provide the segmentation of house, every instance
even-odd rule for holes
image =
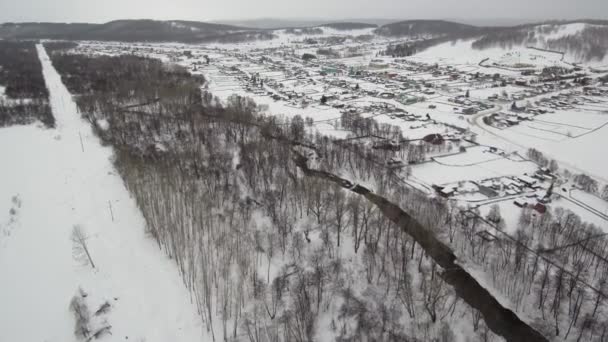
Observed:
[[[494,190],[489,187],[484,186],[480,184],[477,184],[480,193],[488,197],[488,198],[492,198],[498,196],[498,193]]]
[[[536,181],[535,179],[526,175],[522,175],[524,176],[519,176],[516,178],[526,186],[531,187],[532,187],[535,185]]]
[[[546,205],[545,205],[541,203],[536,203],[533,208],[536,211],[540,214],[542,214],[546,213],[547,209]]]
[[[455,194],[456,190],[455,188],[448,188],[446,187],[439,191],[439,194],[443,197],[447,198],[452,196]]]
[[[513,203],[517,206],[521,208],[523,208],[527,206],[527,202],[523,199],[515,199]]]
[[[454,195],[456,189],[452,187],[446,187],[433,184],[432,187],[440,196],[446,198],[450,197]]]

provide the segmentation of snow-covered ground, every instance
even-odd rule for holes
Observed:
[[[528,172],[534,172],[537,168],[536,164],[529,162],[520,162],[514,161],[504,158],[498,158],[487,161],[473,164],[459,165],[446,165],[436,162],[432,162],[413,166],[413,171],[415,176],[427,184],[435,184],[439,185],[469,180],[474,181],[478,181],[491,178],[506,176],[516,176]],[[453,159],[458,159],[461,157],[447,157]],[[465,153],[464,158],[467,158]]]
[[[144,219],[112,166],[112,149],[101,146],[86,122],[82,120],[71,97],[42,47],[37,45],[57,125],[56,129],[44,129],[39,125],[19,126],[0,129],[0,152],[3,176],[0,180],[0,272],[0,341],[38,341],[59,342],[74,341],[74,316],[69,310],[70,301],[80,288],[88,295],[86,301],[94,312],[106,300],[111,306],[109,313],[96,318],[98,326],[111,325],[111,334],[101,339],[116,341],[206,341],[201,321],[174,264],[167,258],[152,239],[146,236]],[[86,265],[73,257],[71,235],[74,225],[81,225],[88,238],[88,247],[96,268]]]
[[[486,132],[475,131],[480,133],[479,141],[492,141],[495,146],[504,147],[510,150],[519,150],[522,154],[529,148],[535,148],[541,151],[549,158],[557,160],[562,167],[576,173],[584,172],[603,182],[608,182],[608,177],[605,171],[608,167],[608,158],[600,157],[605,154],[603,150],[608,143],[608,122],[582,133],[580,128],[571,127],[562,135],[537,129],[530,128],[524,125],[513,129],[500,130],[480,123]],[[593,114],[574,113],[575,117],[581,119],[581,127],[590,123],[584,118]],[[597,123],[601,116],[588,119]],[[494,140],[487,133],[502,138]],[[563,119],[563,116],[557,115],[556,120]],[[572,132],[572,137],[568,137],[568,132]],[[581,133],[576,135],[573,133]]]

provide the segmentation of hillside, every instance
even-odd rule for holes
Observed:
[[[393,37],[410,36],[444,36],[448,35],[453,36],[468,36],[478,34],[485,32],[483,28],[465,24],[440,20],[409,20],[388,24],[382,26],[376,30],[377,35]]]
[[[267,33],[252,31],[245,28],[227,25],[190,21],[122,20],[118,20],[102,24],[78,24],[34,23],[5,23],[0,26],[0,38],[9,39],[55,39],[78,40],[123,41],[138,41],[161,42],[169,41],[188,42],[199,42],[220,41],[224,40],[235,41],[268,37]]]
[[[472,47],[476,49],[483,49],[495,47],[530,46],[563,52],[576,61],[600,61],[604,59],[608,50],[608,21],[585,21],[555,22],[550,22],[538,24],[523,25],[495,30],[474,41]]]
[[[377,35],[388,37],[408,37],[441,38],[434,43],[460,39],[475,39],[471,47],[480,50],[497,47],[505,49],[515,46],[527,46],[558,51],[566,54],[572,59],[578,62],[601,61],[605,58],[608,51],[608,22],[600,20],[554,21],[513,26],[494,27],[476,26],[447,21],[435,20],[408,20],[382,26],[375,31]]]
[[[96,24],[80,23],[47,23],[27,22],[25,23],[6,23],[0,24],[0,38],[7,39],[39,39],[43,38],[54,39],[66,39],[77,34],[93,30],[100,25]]]

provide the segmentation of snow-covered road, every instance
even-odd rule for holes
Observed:
[[[57,125],[57,129],[46,129],[39,125],[17,126],[0,129],[0,263],[0,341],[74,341],[74,318],[69,309],[70,300],[80,286],[88,294],[87,301],[93,310],[107,300],[113,306],[104,319],[112,326],[111,333],[101,341],[206,341],[201,321],[174,264],[144,232],[144,219],[112,166],[112,149],[102,146],[86,121],[82,120],[73,101],[42,46],[37,46]],[[97,269],[84,265],[73,257],[71,235],[73,225],[82,225],[88,237],[89,249]],[[112,207],[114,220],[110,216],[109,203]]]

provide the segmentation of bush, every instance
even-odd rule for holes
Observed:
[[[74,332],[77,337],[83,339],[88,338],[90,334],[89,321],[90,323],[90,315],[85,300],[86,294],[80,288],[78,293],[73,297],[70,303],[70,311],[74,314],[75,318],[75,327]]]

